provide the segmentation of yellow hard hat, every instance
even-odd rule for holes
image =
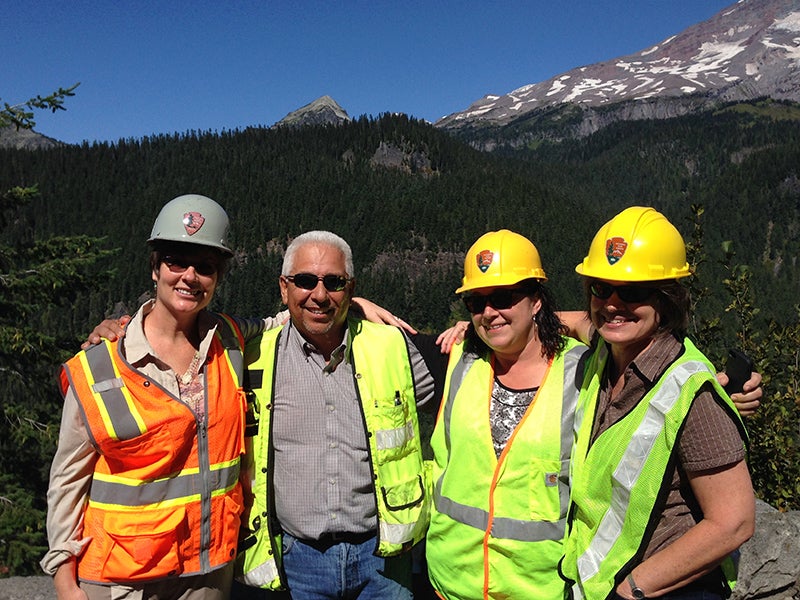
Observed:
[[[543,281],[547,279],[543,269],[538,251],[531,241],[519,234],[505,229],[484,234],[470,247],[465,258],[462,285],[455,293],[460,293],[478,288],[513,285],[526,279],[535,278]]]
[[[691,274],[686,259],[685,243],[679,232],[661,213],[650,207],[629,207],[607,222],[594,237],[587,256],[575,269],[580,275],[602,279],[631,282],[664,280],[685,277]]]

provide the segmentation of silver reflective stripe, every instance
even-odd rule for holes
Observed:
[[[583,595],[582,590],[578,584],[574,584],[571,589],[572,593],[572,600],[583,600],[584,596]]]
[[[443,413],[443,420],[445,443],[449,454],[451,446],[450,435],[450,427],[452,415],[452,411],[456,395],[467,372],[477,358],[474,354],[463,353],[452,371],[449,384],[448,395]],[[443,472],[441,478],[445,475]]]
[[[117,477],[106,477],[96,473],[93,479],[89,499],[94,503],[99,503],[135,507],[158,504],[162,502],[200,495],[202,477],[201,473],[190,473],[151,481],[139,482],[132,480],[128,483]],[[224,491],[235,485],[239,475],[239,464],[236,460],[233,464],[211,471],[209,477],[211,484],[211,493]]]
[[[275,559],[270,557],[267,561],[259,565],[241,576],[240,580],[249,586],[265,588],[269,586],[272,581],[276,580],[279,576],[278,570]]]
[[[536,541],[545,540],[560,541],[563,539],[566,525],[566,517],[554,522],[517,520],[506,518],[501,518],[495,517],[492,524],[491,533],[494,538],[503,539],[511,539],[521,541]]]
[[[230,322],[225,318],[220,315],[219,320],[220,324],[217,328],[223,346],[227,351],[229,359],[235,375],[237,387],[242,387],[242,378],[244,371],[244,365],[243,354],[240,341]]]
[[[116,378],[98,382],[92,385],[92,390],[97,393],[100,393],[108,391],[112,389],[124,387],[124,380],[120,377]]]
[[[561,420],[561,447],[560,451],[561,465],[560,480],[563,484],[559,488],[560,506],[560,514],[565,518],[569,505],[569,491],[570,461],[574,437],[573,422],[576,416],[576,410],[581,388],[583,373],[578,373],[577,370],[582,358],[586,355],[589,350],[586,346],[581,345],[574,347],[564,354],[563,359],[564,372]]]
[[[604,365],[608,354],[608,349],[606,345],[602,343],[593,354],[589,356],[589,369],[584,371],[583,378],[590,371],[595,373],[595,378],[600,376],[599,370],[593,365]],[[588,407],[584,404],[578,404],[575,413],[573,427],[575,439],[577,439],[584,418]],[[578,382],[584,387],[588,387],[591,383],[591,379],[584,382]]]
[[[413,534],[418,523],[410,523],[392,524],[381,521],[379,522],[380,540],[394,544],[403,544],[413,540]]]
[[[389,430],[380,430],[375,432],[377,446],[378,450],[385,450],[399,447],[406,443],[410,440],[414,438],[414,427],[413,422],[409,421],[402,427]]]
[[[494,517],[491,529],[491,535],[498,539],[511,539],[521,541],[536,541],[547,540],[562,541],[564,534],[566,522],[563,518],[555,522],[529,521],[506,518]],[[441,477],[437,484],[435,492],[435,506],[438,511],[456,521],[483,531],[488,528],[489,513],[481,509],[456,502],[441,494]]]
[[[614,483],[610,505],[602,519],[596,533],[587,549],[578,559],[577,564],[581,581],[587,581],[598,573],[603,560],[609,553],[613,545],[621,535],[629,504],[631,491],[639,479],[644,465],[664,428],[665,416],[679,400],[684,383],[693,375],[700,372],[708,372],[707,366],[701,362],[691,361],[676,366],[668,376],[664,378],[649,401],[644,418],[631,438],[621,458],[613,475]]]
[[[132,413],[123,392],[124,382],[117,377],[109,350],[109,346],[105,342],[89,348],[85,353],[87,362],[91,371],[91,376],[95,383],[92,388],[100,398],[110,419],[110,425],[113,430],[108,432],[113,438],[121,440],[133,439],[143,433],[136,419]]]

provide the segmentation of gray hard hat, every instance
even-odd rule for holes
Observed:
[[[148,242],[166,241],[181,242],[213,247],[229,255],[234,254],[228,246],[227,237],[229,226],[229,219],[224,209],[216,202],[208,197],[196,194],[186,194],[175,198],[162,207],[154,223]]]

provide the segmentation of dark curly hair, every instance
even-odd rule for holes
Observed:
[[[518,288],[531,298],[538,298],[541,302],[541,308],[535,317],[534,321],[537,327],[537,336],[542,346],[542,356],[551,360],[564,349],[566,342],[564,336],[568,334],[568,328],[558,319],[554,298],[550,291],[539,279],[528,279],[519,282]],[[483,354],[491,350],[475,331],[474,326],[470,322],[465,337],[465,350],[479,354]]]

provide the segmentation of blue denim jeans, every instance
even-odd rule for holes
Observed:
[[[375,537],[357,545],[345,542],[335,544],[323,550],[313,547],[294,537],[283,533],[283,564],[292,600],[412,600],[412,572],[411,553],[407,552],[399,556],[387,558],[373,556],[376,544]]]

